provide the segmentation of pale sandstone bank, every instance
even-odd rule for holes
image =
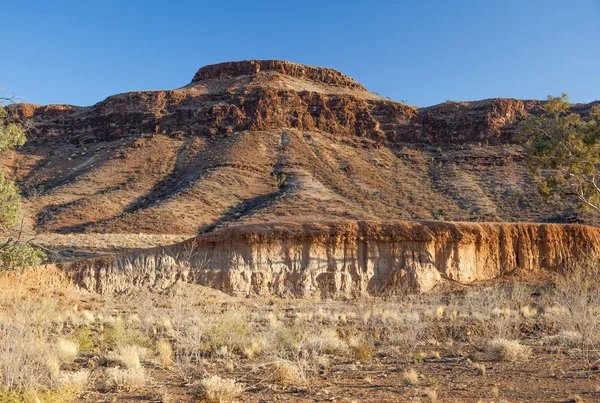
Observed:
[[[570,267],[600,254],[600,229],[584,225],[438,222],[434,221],[337,221],[312,223],[277,223],[231,227],[202,235],[172,246],[147,249],[115,256],[65,264],[63,268],[84,288],[101,293],[119,293],[141,288],[163,290],[181,281],[213,287],[233,295],[249,296],[270,295],[285,297],[354,297],[395,291],[407,288],[417,292],[429,291],[444,278],[464,284],[538,270],[563,272]]]

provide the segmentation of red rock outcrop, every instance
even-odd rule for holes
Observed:
[[[356,88],[366,90],[366,88],[351,78],[334,69],[304,65],[280,60],[250,60],[246,61],[228,62],[218,64],[210,65],[200,68],[193,78],[192,83],[202,81],[254,75],[260,72],[274,72],[304,80],[316,81],[324,84],[352,88]]]
[[[81,108],[65,105],[44,106],[21,104],[9,107],[15,118],[29,118],[31,125],[30,136],[37,139],[66,138],[79,144],[117,139],[128,134],[149,135],[158,132],[173,136],[212,136],[246,130],[259,130],[283,128],[315,129],[341,136],[352,135],[376,140],[378,144],[423,143],[442,145],[458,142],[471,143],[507,144],[515,142],[515,123],[526,114],[539,111],[540,101],[524,101],[513,99],[494,99],[472,102],[448,102],[427,108],[420,109],[375,96],[354,80],[333,69],[308,66],[277,60],[220,63],[200,68],[189,86],[177,90],[133,92],[112,96],[94,106]]]

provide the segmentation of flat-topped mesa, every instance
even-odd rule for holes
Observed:
[[[307,80],[318,82],[330,85],[366,90],[365,87],[350,77],[334,69],[304,65],[280,60],[249,60],[245,61],[228,62],[204,66],[198,70],[191,83],[208,80],[229,78],[248,75],[254,75],[260,72],[275,72],[297,78]]]

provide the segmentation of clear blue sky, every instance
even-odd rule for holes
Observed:
[[[6,84],[27,102],[91,105],[113,94],[135,90],[172,89],[187,84],[199,67],[217,62],[248,59],[280,59],[335,68],[353,77],[373,91],[414,105],[425,106],[451,100],[471,100],[495,97],[542,98],[549,94],[568,93],[575,103],[600,99],[600,0],[483,0],[341,1],[313,0],[291,1],[186,1],[120,0],[60,1],[3,1],[1,8],[0,41],[1,49],[0,82]]]

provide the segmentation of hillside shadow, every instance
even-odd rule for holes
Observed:
[[[201,153],[202,150],[198,150],[193,158],[191,162],[186,163],[186,160],[189,156],[189,140],[180,147],[174,167],[171,172],[153,186],[149,191],[132,202],[124,209],[123,213],[130,213],[148,208],[163,200],[167,199],[186,190],[190,187],[200,178],[207,173],[206,169],[200,168],[203,157]]]
[[[260,209],[279,199],[285,192],[285,190],[281,189],[277,191],[254,197],[229,208],[216,222],[204,226],[199,229],[199,234],[208,233],[226,225],[227,223],[238,220],[242,217],[247,215],[252,212]]]

